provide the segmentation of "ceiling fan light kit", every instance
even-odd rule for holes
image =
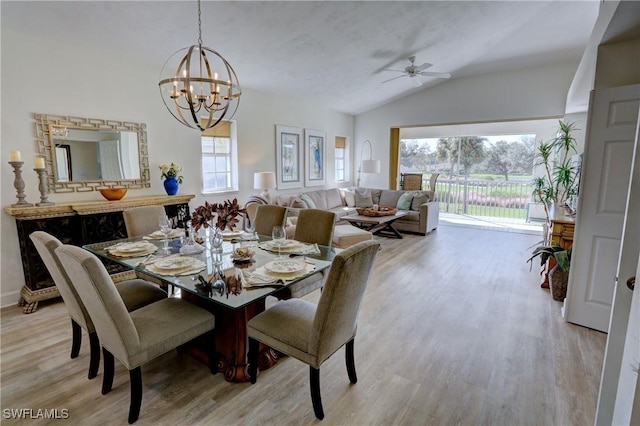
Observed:
[[[415,55],[408,58],[410,65],[401,70],[397,69],[384,69],[385,71],[398,72],[402,73],[402,75],[391,78],[384,81],[381,83],[385,83],[404,77],[409,77],[415,87],[420,87],[423,83],[419,77],[423,76],[447,79],[451,77],[450,73],[433,72],[429,71],[423,71],[433,66],[429,63],[424,63],[418,66],[415,65]]]
[[[198,44],[177,51],[167,59],[161,71],[159,86],[162,99],[169,112],[179,121],[186,126],[203,131],[215,127],[225,118],[229,120],[236,112],[241,94],[241,90],[236,73],[227,60],[217,52],[202,45],[201,15],[200,0],[198,0]]]

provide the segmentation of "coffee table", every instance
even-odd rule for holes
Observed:
[[[392,226],[393,222],[394,222],[407,214],[407,212],[399,211],[393,215],[383,216],[367,216],[358,214],[343,216],[341,219],[349,222],[353,225],[357,227],[373,233],[375,235],[379,235],[387,237],[402,239],[402,235]]]

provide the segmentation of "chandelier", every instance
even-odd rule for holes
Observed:
[[[169,112],[179,121],[186,126],[203,131],[214,127],[225,118],[229,120],[236,112],[241,94],[241,89],[235,72],[226,59],[217,52],[202,45],[201,15],[200,0],[198,0],[198,44],[179,50],[169,57],[161,70],[159,86],[162,99]]]

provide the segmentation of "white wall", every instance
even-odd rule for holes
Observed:
[[[60,44],[2,28],[1,50],[2,74],[2,116],[0,157],[4,165],[0,173],[2,208],[17,202],[12,169],[7,163],[9,150],[20,150],[24,161],[23,172],[26,188],[27,201],[33,203],[39,201],[37,176],[32,170],[37,151],[32,114],[36,112],[139,122],[147,125],[151,179],[151,189],[129,190],[127,196],[140,196],[164,193],[158,166],[163,163],[173,161],[184,166],[184,183],[178,192],[197,194],[191,208],[203,203],[204,198],[200,193],[200,157],[199,132],[181,125],[166,110],[158,91],[157,81],[160,70],[127,58],[103,56],[98,52]],[[240,161],[239,192],[206,198],[215,201],[236,197],[242,202],[253,192],[253,172],[275,170],[275,124],[283,124],[326,131],[329,143],[337,134],[353,139],[354,116],[325,110],[303,102],[280,99],[273,96],[245,89],[236,115]],[[14,219],[3,211],[0,215],[0,267],[0,306],[16,303],[24,281]],[[55,202],[102,199],[101,195],[97,192],[78,194],[49,194],[49,200]],[[333,167],[327,170],[327,186],[333,185]],[[334,158],[329,154],[328,163]]]
[[[375,159],[381,159],[383,165],[381,174],[363,176],[363,185],[384,188],[388,187],[388,176],[389,144],[390,128],[408,126],[518,120],[526,120],[564,116],[566,95],[578,62],[569,62],[545,67],[485,75],[451,80],[434,87],[364,113],[356,117],[355,126],[355,165],[360,161],[360,151],[362,142],[367,139],[372,142]]]

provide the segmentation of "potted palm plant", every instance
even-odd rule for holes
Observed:
[[[549,245],[540,245],[533,251],[531,257],[526,261],[532,263],[534,258],[540,257],[540,266],[544,265],[550,258],[555,258],[556,264],[549,273],[549,281],[552,298],[557,301],[563,301],[566,297],[572,248],[571,246],[566,249],[556,243]]]
[[[542,176],[536,177],[532,184],[532,196],[535,202],[541,203],[545,210],[548,225],[550,218],[551,204],[563,204],[570,195],[575,195],[577,188],[577,171],[571,162],[572,151],[576,153],[576,140],[573,135],[576,123],[560,121],[556,138],[546,142],[540,142],[537,148],[535,166],[542,167],[544,171]]]

